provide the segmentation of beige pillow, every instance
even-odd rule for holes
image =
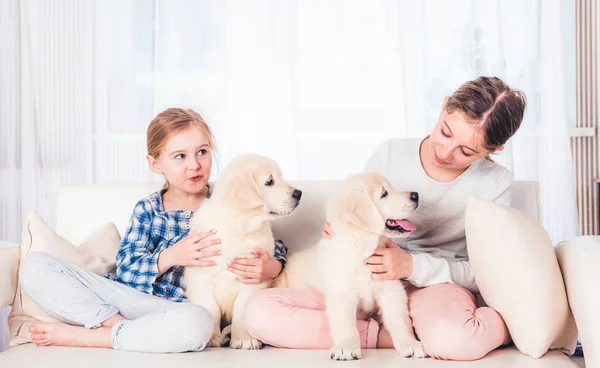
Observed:
[[[537,359],[551,349],[560,349],[569,354],[574,352],[577,339],[577,328],[568,303],[564,283],[551,240],[541,224],[514,208],[470,197],[466,210],[465,227],[468,253],[474,276],[482,296],[487,304],[500,313],[506,323],[514,343],[521,352]]]
[[[83,243],[79,247],[72,244],[52,230],[34,210],[28,214],[22,235],[21,254],[22,263],[31,252],[43,251],[95,273],[103,276],[115,269],[116,254],[120,241],[120,237],[114,224],[108,223],[102,227]],[[31,337],[28,328],[31,323],[38,321],[45,321],[52,322],[57,320],[51,317],[28,296],[21,288],[19,281],[13,306],[8,318],[9,330],[9,346],[13,347],[22,344],[31,342]]]

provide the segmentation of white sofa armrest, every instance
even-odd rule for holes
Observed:
[[[587,367],[600,367],[600,244],[600,236],[581,236],[558,244],[555,249],[565,284],[569,303],[577,324],[578,331],[584,354]]]
[[[12,305],[16,294],[20,256],[21,251],[20,244],[9,242],[0,242],[0,308],[8,305]]]

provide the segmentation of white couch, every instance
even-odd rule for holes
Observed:
[[[41,365],[45,367],[106,367],[137,366],[146,368],[172,366],[217,367],[249,366],[274,367],[298,367],[353,364],[368,367],[388,366],[407,367],[436,367],[460,365],[482,367],[546,367],[551,368],[578,367],[571,358],[558,351],[551,351],[538,360],[522,354],[514,347],[507,347],[496,350],[479,361],[466,363],[437,361],[430,358],[422,361],[404,359],[396,355],[393,350],[365,350],[362,360],[350,363],[331,362],[325,350],[308,351],[266,348],[261,351],[237,351],[229,349],[210,349],[197,353],[173,354],[141,354],[99,349],[52,347],[37,347],[32,344],[25,344],[10,349],[0,354],[0,367],[27,367]],[[59,194],[57,232],[74,244],[79,244],[106,222],[114,222],[122,236],[134,205],[141,198],[160,188],[160,184],[118,185],[105,185],[64,186]],[[600,367],[600,319],[594,313],[600,309],[600,277],[598,269],[600,262],[600,240],[590,237],[583,237],[570,242],[561,243],[557,250],[566,282],[569,297],[578,325],[588,368]],[[336,182],[298,181],[295,185],[304,192],[301,204],[294,215],[274,222],[275,236],[284,240],[292,252],[317,241],[324,221],[324,203],[335,187]],[[513,193],[513,206],[539,220],[539,191],[536,182],[515,182]],[[15,293],[10,281],[16,278],[17,269],[9,269],[10,259],[0,259],[0,306],[12,303]],[[13,249],[13,256],[18,257],[19,244],[4,243],[2,247]]]

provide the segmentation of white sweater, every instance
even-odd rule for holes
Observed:
[[[420,162],[419,149],[422,139],[393,139],[385,142],[377,148],[367,163],[365,170],[386,176],[395,189],[415,191],[419,193],[419,207],[410,219],[416,226],[417,230],[410,234],[408,238],[392,240],[413,256],[414,263],[413,272],[407,280],[419,287],[449,282],[457,284],[477,294],[478,290],[468,258],[465,235],[465,211],[468,197],[472,196],[510,206],[511,196],[512,173],[503,167],[486,159],[477,160],[455,180],[446,183],[433,180],[425,172]]]

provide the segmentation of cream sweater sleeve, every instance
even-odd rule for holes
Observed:
[[[437,284],[448,283],[454,283],[463,287],[474,293],[478,293],[479,291],[476,284],[469,261],[449,261],[445,259],[425,254],[412,254],[413,262],[413,273],[406,279],[418,287],[425,287]]]

